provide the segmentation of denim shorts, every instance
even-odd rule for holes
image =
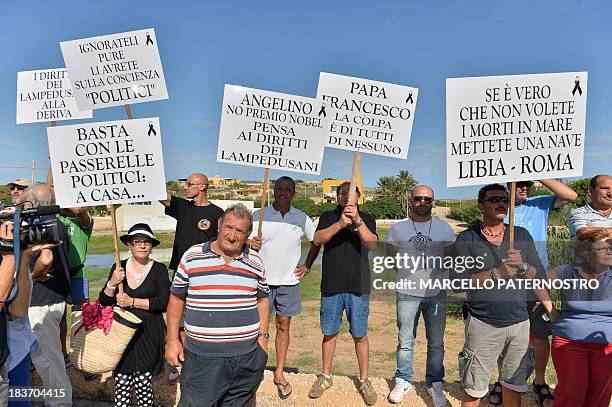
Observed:
[[[84,300],[89,298],[89,282],[87,278],[81,277],[71,277],[71,289],[68,301],[70,303],[80,302]]]
[[[287,285],[275,286],[270,285],[269,288],[270,315],[279,315],[277,316],[292,317],[297,316],[301,311],[301,297],[300,284],[288,286]]]
[[[321,329],[324,335],[331,336],[340,332],[342,320],[343,311],[346,311],[346,316],[349,323],[349,331],[354,338],[360,338],[367,335],[369,310],[369,295],[362,295],[351,293],[336,293],[334,294],[322,294],[320,306],[320,319]]]

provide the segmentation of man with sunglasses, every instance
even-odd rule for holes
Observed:
[[[516,185],[514,219],[515,225],[525,228],[532,236],[539,256],[545,269],[548,269],[547,243],[548,229],[548,218],[550,213],[576,200],[577,193],[561,182],[554,179],[544,179],[539,181],[542,185],[552,192],[552,195],[541,195],[529,197],[534,181],[518,181]],[[534,390],[541,404],[547,407],[551,407],[553,398],[552,393],[545,380],[545,373],[550,353],[550,345],[548,339],[552,332],[551,322],[542,319],[547,312],[539,302],[530,302],[528,306],[530,322],[530,335],[534,337],[533,344],[535,359],[535,367]],[[494,391],[490,397],[492,403],[496,402],[496,396],[501,403],[501,396]],[[494,390],[502,386],[497,382]],[[509,222],[508,214],[504,221]],[[533,369],[533,364],[529,369]]]
[[[483,215],[483,220],[458,235],[455,244],[456,255],[464,259],[474,258],[473,265],[461,273],[454,271],[452,277],[471,284],[464,306],[465,344],[459,356],[459,374],[463,389],[462,406],[478,406],[481,398],[487,394],[491,376],[499,360],[500,378],[504,403],[506,407],[520,406],[521,393],[526,391],[527,371],[521,363],[528,349],[529,339],[529,318],[527,308],[527,291],[519,285],[525,280],[535,278],[545,279],[545,272],[531,236],[527,230],[521,227],[514,227],[514,249],[509,249],[509,227],[504,222],[510,201],[506,188],[499,184],[490,184],[480,189],[478,196],[478,207]],[[550,300],[545,290],[533,290],[542,302]],[[512,285],[517,289],[510,289]]]
[[[413,260],[407,267],[397,268],[399,282],[410,281],[415,283],[415,289],[397,289],[397,323],[399,330],[397,353],[397,369],[395,375],[395,385],[387,398],[393,403],[400,403],[405,395],[412,389],[413,369],[413,351],[418,321],[422,312],[425,324],[427,343],[426,383],[435,407],[444,407],[448,402],[442,390],[444,374],[444,333],[446,321],[446,292],[442,290],[420,288],[419,282],[430,280],[442,280],[445,272],[434,264],[420,264],[415,262],[426,259],[442,262],[446,251],[454,242],[455,235],[449,224],[432,215],[432,209],[435,203],[433,190],[429,186],[421,185],[415,187],[411,193],[411,212],[409,218],[394,224],[387,233],[387,256],[394,257],[399,253],[410,256]]]
[[[8,186],[11,192],[12,204],[14,205],[18,205],[22,203],[24,198],[26,189],[30,187],[32,183],[29,179],[20,178],[8,184]]]
[[[192,173],[183,185],[186,199],[169,194],[166,200],[159,201],[165,206],[165,214],[177,220],[172,256],[169,265],[169,269],[175,272],[184,253],[193,245],[211,241],[217,236],[218,220],[224,213],[222,209],[209,201],[207,197],[207,192],[209,183],[207,176],[201,173]],[[170,373],[168,380],[171,384],[176,384],[180,379],[180,369]],[[185,342],[185,334],[181,323],[180,337],[183,344]]]

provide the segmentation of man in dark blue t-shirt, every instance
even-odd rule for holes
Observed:
[[[458,235],[455,244],[456,254],[467,266],[469,258],[475,266],[460,274],[455,273],[454,278],[465,280],[471,284],[464,306],[465,344],[459,356],[460,378],[463,390],[462,406],[477,406],[481,397],[487,395],[490,377],[500,359],[500,379],[504,401],[509,406],[520,406],[520,393],[526,392],[526,375],[521,362],[528,348],[529,336],[529,323],[527,309],[527,291],[522,287],[526,281],[535,277],[545,278],[544,270],[532,238],[524,228],[514,227],[514,248],[510,248],[508,227],[503,221],[508,210],[509,198],[505,187],[498,184],[491,184],[480,189],[478,197],[478,206],[483,215],[483,221]],[[550,300],[544,290],[537,290],[536,295],[542,300]],[[492,288],[479,288],[481,285]]]

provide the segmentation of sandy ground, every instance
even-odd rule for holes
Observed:
[[[293,395],[284,402],[278,398],[275,387],[272,383],[272,370],[267,370],[258,392],[257,406],[360,406],[364,405],[356,386],[357,367],[353,344],[345,325],[340,335],[334,361],[334,385],[318,400],[310,400],[307,395],[316,373],[320,371],[320,347],[321,335],[318,324],[318,301],[308,301],[303,304],[303,312],[292,322],[292,339],[287,360],[286,379],[293,385]],[[370,329],[370,376],[378,395],[378,406],[391,405],[385,400],[392,385],[391,381],[395,368],[395,353],[397,330],[395,323],[395,307],[393,302],[373,300],[371,304]],[[446,378],[445,390],[451,406],[459,406],[461,390],[457,378],[457,355],[463,343],[463,325],[460,320],[448,317],[445,335],[446,352],[445,356]],[[85,400],[112,401],[114,383],[109,374],[104,375],[101,379],[86,383],[79,371],[72,367],[69,372],[75,396],[80,400],[78,406],[103,406],[107,404],[89,404]],[[408,394],[401,406],[432,406],[431,401],[425,387],[424,376],[426,341],[421,321],[415,347],[414,373],[415,379],[415,389]],[[166,379],[168,371],[154,379],[154,390],[157,400],[164,406],[174,406],[180,396],[178,387],[167,384]],[[275,367],[274,345],[271,341],[268,369]],[[531,395],[525,395],[523,406],[537,406]],[[40,385],[39,379],[35,378],[35,385]],[[271,326],[271,333],[274,338],[274,328]]]

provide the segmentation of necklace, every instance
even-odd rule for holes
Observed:
[[[483,234],[488,236],[494,238],[501,236],[502,236],[505,230],[505,224],[499,233],[493,233],[489,231],[485,230],[485,229],[481,224],[481,230]]]
[[[136,272],[132,262],[134,261],[133,258],[130,262],[129,261],[128,272],[132,275],[136,282],[136,285],[139,286],[146,276],[150,270],[151,269],[150,265],[152,261],[150,259],[146,266],[144,266],[143,271],[139,272]]]
[[[430,236],[432,223],[433,218],[430,217],[429,225],[429,229],[427,235],[423,235],[422,232],[418,231],[416,227],[416,222],[412,219],[411,219],[414,230],[416,234],[411,240],[414,247],[417,251],[423,251],[427,248],[428,241],[432,241]]]

